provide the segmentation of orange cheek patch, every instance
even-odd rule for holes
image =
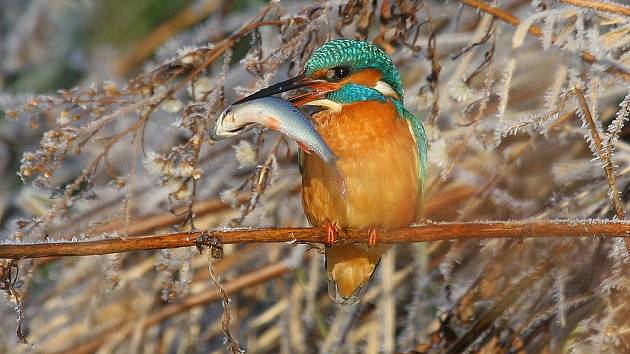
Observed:
[[[314,71],[312,75],[311,76],[312,79],[325,79],[327,78],[328,70],[326,69],[320,69],[315,71]]]
[[[374,69],[363,69],[351,75],[345,79],[339,82],[341,84],[350,83],[354,83],[370,87],[374,87],[379,80],[381,79],[382,75],[378,70]]]

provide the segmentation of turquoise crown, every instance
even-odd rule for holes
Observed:
[[[391,86],[400,98],[402,100],[404,92],[403,92],[400,74],[389,56],[382,50],[373,44],[368,42],[348,39],[336,39],[328,42],[316,50],[307,62],[305,66],[305,72],[307,76],[311,76],[316,70],[327,69],[339,66],[348,66],[353,72],[363,69],[371,68],[379,70],[383,75],[382,80]]]

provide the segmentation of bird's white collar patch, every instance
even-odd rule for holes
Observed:
[[[332,111],[333,112],[339,112],[343,109],[341,104],[328,99],[317,99],[319,100],[315,100],[305,103],[305,105],[318,106],[320,106]]]
[[[392,88],[388,83],[379,80],[373,88],[374,89],[378,91],[382,94],[387,97],[391,97],[397,99],[401,99],[398,95]]]

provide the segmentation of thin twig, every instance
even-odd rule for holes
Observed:
[[[215,260],[210,249],[207,250],[208,264],[208,271],[212,282],[216,287],[220,294],[223,310],[221,323],[223,332],[229,348],[230,352],[234,354],[239,353],[244,353],[243,349],[241,349],[239,342],[235,339],[231,333],[230,327],[231,313],[230,300],[222,282],[216,274],[213,268],[213,264]]]
[[[326,233],[322,228],[269,228],[267,229],[248,229],[210,230],[202,232],[178,232],[160,235],[150,235],[123,239],[119,238],[85,241],[61,241],[55,242],[11,244],[0,244],[0,258],[10,259],[35,258],[61,256],[76,256],[99,255],[132,251],[188,247],[198,245],[197,238],[202,235],[217,238],[222,244],[280,242],[325,243]],[[434,223],[384,232],[379,241],[384,244],[454,240],[504,238],[552,238],[561,237],[576,238],[599,237],[630,237],[630,222],[623,220],[551,220],[549,221],[502,221],[443,223]],[[368,233],[361,230],[345,230],[339,238],[345,242],[353,242],[368,243]]]
[[[558,1],[578,7],[588,8],[593,9],[600,11],[623,15],[630,16],[630,7],[608,1],[606,2],[601,2],[590,0],[558,0]]]
[[[429,121],[435,124],[440,113],[439,96],[439,92],[438,88],[440,75],[442,67],[439,63],[439,57],[436,39],[436,30],[434,29],[433,22],[430,10],[426,3],[423,2],[423,7],[427,15],[427,23],[430,33],[427,45],[427,59],[431,61],[431,73],[428,78],[430,90],[433,95],[433,102]]]

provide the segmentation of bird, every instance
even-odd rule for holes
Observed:
[[[382,256],[388,247],[378,242],[379,235],[389,230],[408,226],[414,222],[422,204],[422,196],[427,172],[427,139],[422,121],[404,107],[404,93],[400,73],[390,57],[374,43],[351,39],[334,39],[315,49],[299,75],[256,92],[236,103],[299,89],[305,91],[288,98],[297,107],[316,106],[319,110],[310,117],[319,133],[338,158],[337,167],[345,179],[345,190],[340,189],[335,169],[314,154],[299,153],[299,163],[302,176],[302,202],[304,211],[311,226],[324,228],[326,234],[325,252],[329,294],[334,301],[341,304],[357,304],[375,271]],[[347,229],[365,230],[369,242],[365,244],[341,242],[340,231]]]

